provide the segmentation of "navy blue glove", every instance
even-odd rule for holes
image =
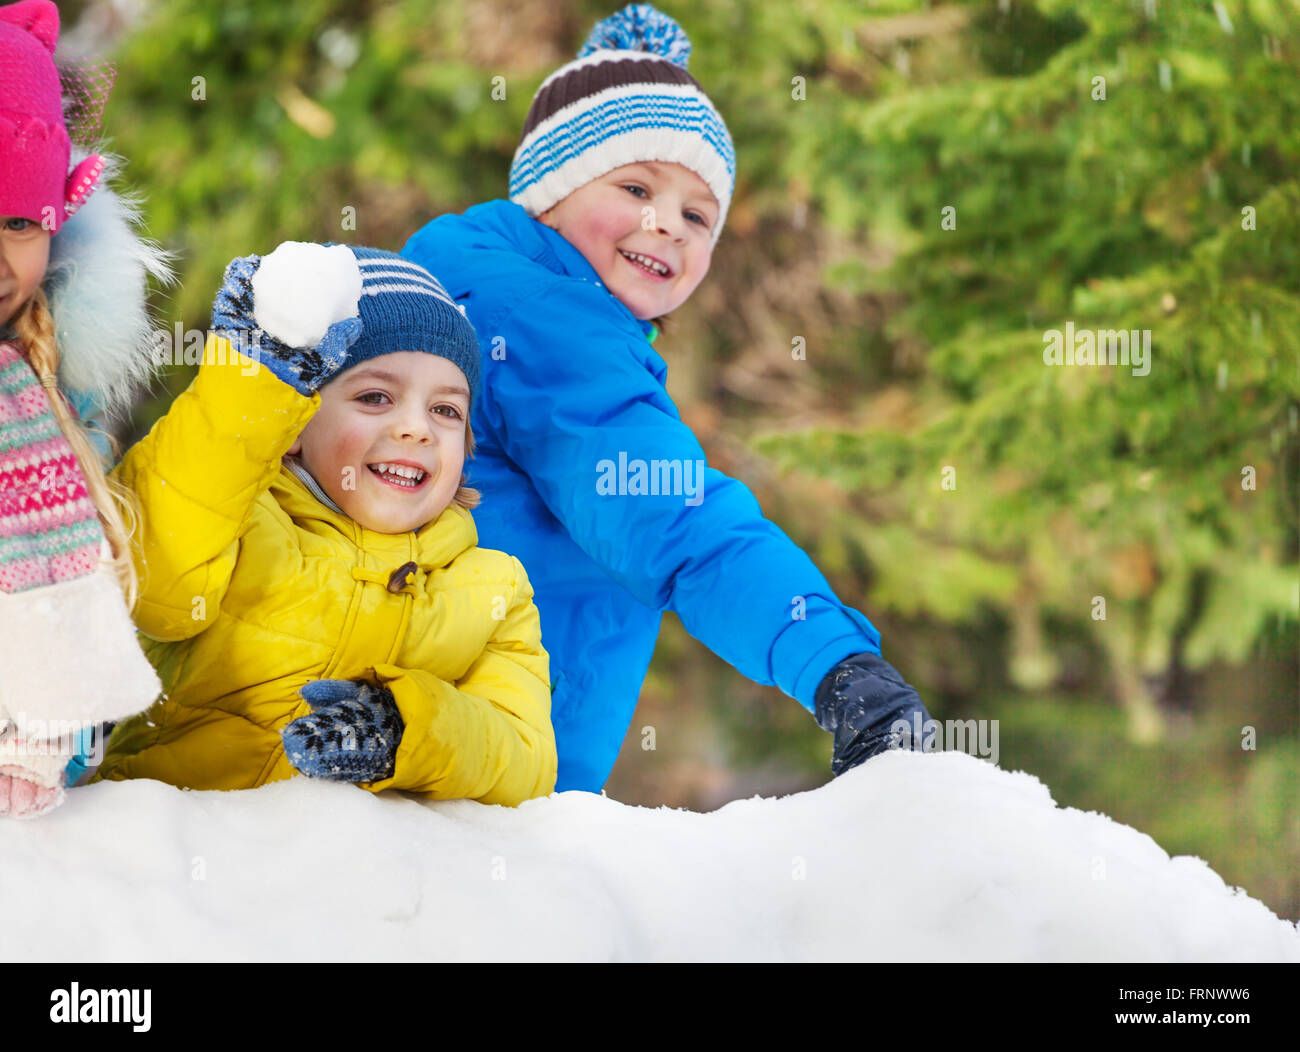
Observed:
[[[304,686],[299,693],[313,708],[313,712],[290,722],[281,732],[286,755],[295,768],[308,776],[344,782],[370,782],[390,777],[394,771],[396,753],[405,727],[390,690],[364,682],[343,680],[316,680]]]
[[[315,347],[291,348],[277,340],[258,325],[254,312],[252,281],[263,257],[252,255],[234,259],[228,266],[213,305],[211,328],[226,339],[244,356],[261,363],[280,379],[308,397],[335,376],[346,360],[348,350],[363,333],[360,317],[346,318],[329,326],[321,340]]]
[[[904,681],[896,669],[877,654],[866,652],[846,658],[825,676],[815,693],[815,714],[818,725],[834,735],[831,771],[836,776],[889,749],[908,747],[919,750],[923,747],[924,727],[931,717],[916,691]],[[891,728],[898,721],[905,721],[910,728],[917,726],[917,715],[923,732],[918,740],[911,731],[901,734]]]

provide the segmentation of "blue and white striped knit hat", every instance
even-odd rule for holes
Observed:
[[[509,196],[534,219],[586,184],[621,166],[644,161],[675,162],[696,173],[711,189],[721,209],[712,237],[715,244],[725,221],[735,182],[735,152],[723,119],[686,68],[690,52],[689,38],[677,23],[648,4],[638,2],[596,24],[576,59],[544,80],[534,98],[511,166]]]
[[[480,350],[475,330],[463,311],[427,269],[394,253],[366,247],[287,241],[266,256],[239,257],[227,267],[225,287],[246,291],[225,303],[220,295],[213,312],[213,328],[240,344],[255,341],[261,331],[289,348],[316,348],[334,325],[347,319],[359,319],[361,333],[327,372],[332,377],[366,360],[398,351],[421,351],[447,358],[464,373],[473,399],[480,380]],[[301,380],[300,366],[291,366],[297,380]]]
[[[472,397],[480,382],[480,350],[476,332],[461,308],[452,299],[438,280],[428,270],[397,254],[367,247],[348,246],[357,260],[362,280],[358,311],[363,327],[362,336],[350,347],[341,372],[371,358],[399,351],[423,351],[449,359],[466,375]]]

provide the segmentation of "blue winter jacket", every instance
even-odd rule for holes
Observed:
[[[474,513],[481,545],[510,552],[522,561],[532,581],[553,676],[552,714],[559,756],[558,790],[600,791],[615,761],[634,712],[665,609],[674,610],[692,635],[757,683],[774,684],[812,710],[815,690],[827,671],[850,654],[879,650],[879,633],[863,615],[843,605],[809,558],[763,514],[747,486],[705,466],[705,455],[665,390],[666,365],[647,340],[654,326],[638,320],[603,286],[593,268],[570,242],[511,202],[497,200],[430,221],[409,240],[402,253],[435,273],[477,329],[483,358],[483,384],[471,411],[477,450],[467,473],[484,498]]]

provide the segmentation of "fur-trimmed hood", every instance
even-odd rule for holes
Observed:
[[[107,164],[98,188],[51,240],[50,261],[44,284],[55,323],[60,351],[59,380],[65,391],[91,397],[99,408],[110,415],[125,415],[138,388],[150,381],[162,364],[154,353],[151,320],[147,305],[147,280],[150,275],[163,284],[173,283],[172,254],[139,235],[140,209],[137,198],[114,192],[110,184],[122,168],[120,159],[100,152]],[[73,147],[73,165],[88,153]]]

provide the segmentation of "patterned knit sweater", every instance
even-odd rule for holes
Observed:
[[[80,466],[58,424],[47,394],[17,344],[0,340],[0,724],[13,725],[21,738],[34,740],[61,737],[79,725],[120,719],[149,705],[161,686],[142,652],[109,557],[111,553]]]
[[[68,440],[62,434],[43,387],[17,346],[0,342],[0,591],[12,593],[88,575],[95,571],[104,536],[82,472]]]

